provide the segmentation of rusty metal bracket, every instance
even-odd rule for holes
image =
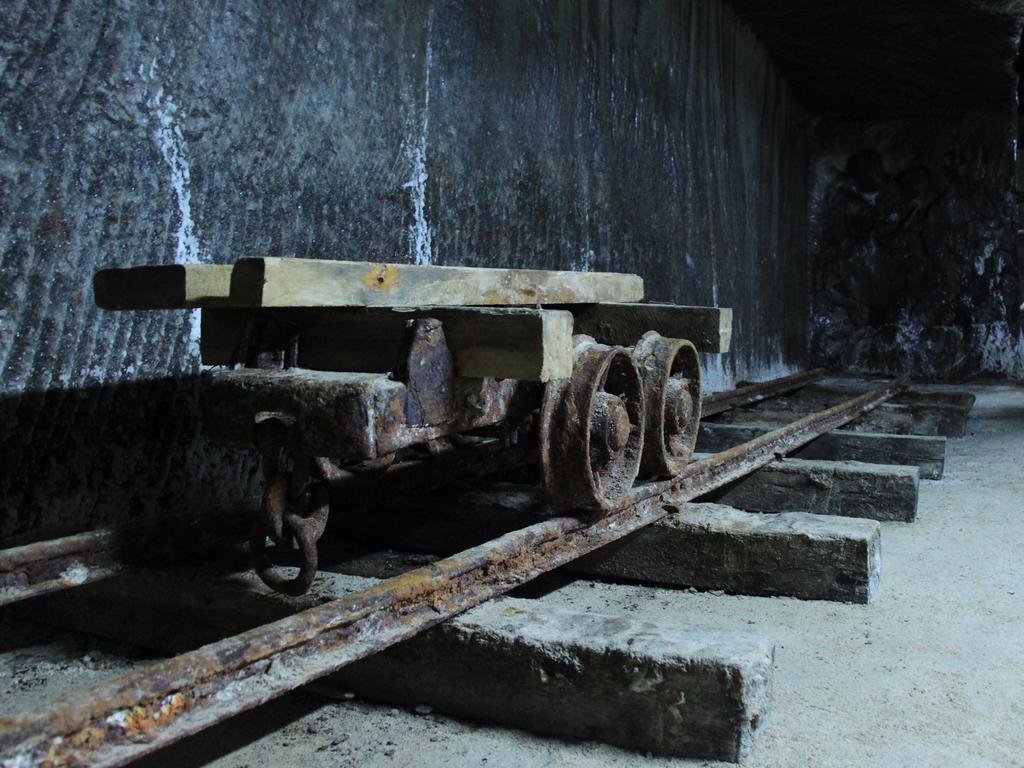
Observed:
[[[397,378],[406,384],[405,409],[406,424],[414,426],[447,424],[454,420],[454,365],[452,355],[447,345],[441,321],[428,318],[408,320],[404,348],[396,370]]]

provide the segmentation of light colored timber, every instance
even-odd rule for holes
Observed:
[[[99,270],[94,277],[96,304],[105,309],[162,309],[234,306],[255,307],[311,307],[478,306],[634,302],[643,299],[643,280],[634,274],[409,265],[308,259],[264,258],[244,258],[231,265],[163,265]]]
[[[323,260],[272,258],[248,258],[237,261],[231,276],[232,305],[257,307],[426,306],[467,306],[570,304],[602,302],[633,302],[643,299],[643,282],[639,276],[630,274],[428,266]]]
[[[690,340],[699,352],[714,353],[726,353],[730,350],[732,330],[732,308],[680,306],[665,304],[621,303],[604,303],[573,308],[576,333],[593,336],[599,342],[612,345],[632,346],[646,331],[653,330],[666,337]]]
[[[95,301],[102,309],[113,310],[175,309],[213,306],[226,306],[229,302],[232,265],[188,264],[167,265],[104,269],[96,272],[93,279]]]
[[[457,376],[542,381],[571,376],[573,319],[568,311],[519,308],[459,307],[427,307],[408,309],[353,309],[349,308],[254,310],[232,308],[203,310],[201,344],[203,364],[226,365],[235,362],[249,325],[268,320],[293,329],[299,334],[298,367],[327,371],[393,372],[404,348],[405,326],[412,318],[433,318],[442,321],[446,341],[454,360]]]

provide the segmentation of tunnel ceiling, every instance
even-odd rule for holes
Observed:
[[[749,23],[775,59],[807,108],[824,113],[852,117],[902,116],[919,113],[1006,107],[1013,103],[1015,88],[1014,64],[1024,13],[1024,0],[986,0],[938,2],[931,0],[786,0],[777,3],[760,0],[730,0],[738,15]]]

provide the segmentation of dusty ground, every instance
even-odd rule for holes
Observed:
[[[537,599],[586,611],[619,611],[655,621],[659,615],[688,616],[695,627],[759,629],[777,642],[774,711],[747,765],[777,768],[816,766],[922,767],[1024,766],[1024,568],[1019,559],[1024,550],[1024,390],[1005,386],[980,386],[967,437],[950,442],[945,480],[922,482],[919,518],[914,524],[883,523],[882,591],[871,606],[850,606],[782,599],[699,594],[633,586],[576,582]],[[173,766],[409,766],[432,765],[529,766],[704,766],[720,764],[649,758],[594,744],[567,744],[508,730],[455,721],[435,714],[382,707],[352,699],[329,703],[306,694],[295,694],[138,764]],[[112,645],[52,633],[41,639],[36,632],[8,627],[0,644],[0,715],[29,707],[62,690],[107,677],[141,660]]]

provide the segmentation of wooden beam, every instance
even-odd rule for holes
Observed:
[[[793,458],[858,461],[879,464],[917,465],[922,479],[939,479],[943,476],[946,441],[944,437],[881,434],[836,430],[824,434],[790,454]],[[748,441],[771,431],[771,426],[766,424],[725,424],[702,421],[697,443],[697,451],[709,453],[719,452]]]
[[[104,269],[96,272],[93,279],[95,301],[102,309],[115,310],[175,309],[228,305],[232,265],[174,264],[167,265]]]
[[[699,352],[726,353],[730,349],[732,330],[732,312],[730,308],[680,306],[666,304],[618,303],[603,303],[572,308],[575,320],[575,333],[591,335],[600,342],[615,345],[632,346],[646,331],[653,330],[666,337],[690,340]]]
[[[406,310],[345,308],[256,310],[230,308],[203,310],[202,317],[201,354],[204,365],[226,365],[234,362],[250,321],[275,321],[299,333],[299,367],[326,371],[393,372],[403,348],[406,324],[410,319],[430,317],[441,321],[458,376],[543,381],[571,376],[573,317],[568,311],[515,308],[471,308],[425,307]]]
[[[245,258],[236,262],[231,279],[231,297],[233,305],[258,307],[426,306],[475,306],[559,304],[638,301],[643,298],[643,283],[640,276],[629,274],[427,266],[307,259],[263,258]]]
[[[381,374],[311,371],[304,369],[267,370],[241,368],[215,372],[204,379],[204,403],[206,432],[214,441],[239,446],[256,446],[255,415],[264,411],[283,411],[296,417],[302,431],[304,447],[318,455],[343,457],[362,460],[388,454],[400,448],[435,438],[447,432],[447,425],[409,425],[393,416],[402,413],[406,390],[404,385]]]
[[[893,429],[874,429],[870,431],[920,434],[937,434],[948,437],[960,437],[965,433],[967,420],[975,401],[975,396],[967,392],[928,392],[907,390],[881,406],[877,412],[879,419],[890,418]],[[797,413],[811,412],[837,404],[863,388],[837,387],[828,384],[814,383],[794,392],[777,397],[756,406],[753,410],[766,412],[781,411]],[[701,412],[707,414],[706,408]]]
[[[872,379],[852,378],[834,376],[821,381],[810,384],[799,392],[801,398],[815,399],[823,408],[867,390],[878,380]],[[892,398],[888,403],[902,405],[943,405],[960,407],[969,413],[976,401],[975,395],[966,391],[935,390],[911,386]],[[749,385],[755,382],[739,381],[737,387]]]

